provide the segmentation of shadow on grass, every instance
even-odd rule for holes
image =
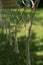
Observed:
[[[0,36],[0,65],[25,65],[25,59],[23,58],[25,58],[23,49],[25,50],[24,48],[24,44],[21,43],[24,42],[21,40],[24,38],[20,39],[20,43],[19,41],[20,45],[19,43],[20,48],[19,46],[20,50],[20,53],[18,54],[13,51],[14,47],[13,44],[11,47],[10,44],[9,40],[6,39],[6,35],[3,33],[1,33]],[[23,48],[21,47],[23,46]],[[22,51],[23,51],[23,52],[22,53]],[[22,42],[21,42],[21,41],[22,41]]]
[[[42,42],[43,39],[38,40],[36,40],[36,34],[32,33],[30,43],[30,47],[31,57],[31,61],[32,65],[43,65],[43,44],[40,43],[43,43],[43,40]],[[34,34],[34,35],[33,36],[33,34]],[[41,52],[42,52],[42,53],[41,54]]]
[[[10,46],[9,42],[10,41],[6,40],[6,35],[2,34],[4,35],[0,34],[0,41],[1,39],[0,44],[0,65],[26,65],[26,48],[25,47],[26,43],[25,36],[24,37],[20,37],[18,40],[20,41],[18,41],[19,43],[19,49],[20,53],[18,54],[13,51],[13,47],[15,46]],[[43,42],[43,39],[37,41],[36,38],[36,33],[32,32],[31,37],[30,44],[30,48],[31,60],[31,64],[34,65],[43,65],[43,55],[37,55],[36,52],[39,52],[43,51],[43,45],[39,45],[40,42]],[[3,45],[2,43],[4,40],[5,44]],[[39,46],[36,45],[37,43],[38,45]],[[40,53],[40,54],[41,54],[42,53]]]
[[[39,25],[43,26],[43,18],[42,17],[38,18],[36,16],[35,20],[36,21],[32,23],[35,24],[41,24]]]
[[[36,13],[36,15],[35,15],[33,24],[37,24],[35,25],[40,24],[42,27],[43,25],[43,18],[42,13]],[[41,14],[41,15],[40,16],[40,14]]]

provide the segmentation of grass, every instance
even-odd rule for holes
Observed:
[[[6,33],[4,33],[6,30],[6,28],[4,28],[4,32],[2,31],[1,33],[2,28],[0,26],[0,65],[26,65],[26,60],[25,47],[25,41],[26,43],[25,38],[25,34],[26,32],[24,27],[24,23],[27,19],[27,15],[30,11],[31,10],[26,10],[26,11],[23,15],[24,20],[22,21],[21,17],[19,12],[19,15],[17,12],[17,16],[19,16],[20,18],[19,22],[20,21],[19,26],[17,22],[16,24],[18,25],[18,38],[19,42],[18,40],[19,44],[19,49],[20,53],[18,54],[14,52],[13,53],[14,46],[10,46],[9,38],[7,41],[6,37]],[[30,47],[31,60],[31,64],[34,65],[43,65],[43,9],[38,9],[36,12],[33,23],[31,34]],[[11,33],[14,32],[14,26],[15,28],[14,20],[13,19],[15,18],[14,11],[16,12],[16,10],[10,11],[9,9],[5,17],[4,18],[6,19],[5,22],[7,21],[8,23],[8,28],[7,28],[9,31],[9,22],[13,25],[11,26],[10,24],[11,28]],[[13,44],[14,42],[14,33],[12,34]],[[23,11],[23,9],[20,9],[21,13]],[[27,28],[29,25],[27,21],[27,23]],[[7,11],[3,12],[5,13]],[[8,18],[10,20],[7,20]],[[13,16],[12,14],[13,11]],[[10,13],[11,13],[11,14],[10,15]],[[12,17],[11,18],[11,16],[12,16]],[[11,21],[11,19],[12,19],[12,20]],[[13,26],[13,27],[12,28],[12,26]],[[3,15],[4,15],[4,14],[3,14]]]

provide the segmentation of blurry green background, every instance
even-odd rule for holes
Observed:
[[[29,24],[29,20],[28,15],[30,13],[30,9],[25,10],[22,16],[21,13],[22,13],[24,9],[22,8],[21,7],[19,11],[16,10],[18,9],[4,9],[2,10],[2,14],[0,14],[0,65],[26,65],[26,48],[25,50],[26,43],[25,45],[26,42],[25,37],[25,33],[26,31],[24,27],[24,23],[26,22],[28,28]],[[43,5],[42,2],[43,4],[42,0],[41,0],[39,4],[41,4],[38,6],[42,8],[38,8],[34,17],[33,26],[32,25],[31,37],[29,45],[30,43],[30,53],[31,61],[31,65],[43,65],[43,7],[42,9]],[[20,50],[19,54],[16,53],[12,50],[14,50],[15,36],[15,25],[16,25],[18,29],[17,32],[18,40],[19,48],[19,52]],[[11,36],[12,43],[13,43],[11,47],[10,42],[9,40]],[[10,35],[11,35],[9,38],[9,28],[10,30]],[[6,34],[6,28],[7,26],[7,31],[8,31]],[[8,38],[7,40],[7,36],[8,34]],[[1,18],[2,15],[2,20]]]

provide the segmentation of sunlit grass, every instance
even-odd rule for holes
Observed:
[[[39,51],[35,52],[36,55],[39,56],[43,56],[43,51]],[[39,49],[40,49],[40,48],[39,47]]]

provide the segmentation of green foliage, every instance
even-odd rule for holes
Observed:
[[[0,27],[1,32],[0,30],[0,65],[26,65],[26,52],[25,54],[26,50],[25,45],[26,47],[25,33],[24,26],[23,25],[25,22],[25,20],[28,25],[27,19],[28,20],[27,16],[28,18],[27,14],[29,13],[25,11],[24,12],[22,16],[21,13],[23,11],[18,12],[20,11],[17,12],[17,10],[11,9],[4,9],[3,14],[3,18],[9,30],[9,26],[11,30],[11,33],[14,33],[12,34],[12,38],[13,42],[12,40],[13,44],[14,45],[10,46],[9,37],[7,40],[6,36],[6,32],[5,34],[3,30],[7,30],[4,28],[3,29]],[[42,23],[43,19],[43,14],[42,16],[43,10],[40,10],[39,12],[39,9],[36,13],[35,17],[34,21],[35,20],[33,23],[33,25],[31,33],[30,47],[30,53],[31,51],[30,55],[31,53],[31,64],[34,65],[43,65],[43,21]],[[13,51],[14,47],[15,39],[15,35],[14,37],[15,33],[15,30],[12,28],[15,28],[15,24],[16,24],[18,28],[18,33],[17,31],[18,35],[18,40],[20,53],[18,54]],[[18,16],[19,19],[17,19]],[[16,16],[17,14],[17,18]],[[23,16],[23,20],[22,18]],[[41,19],[40,20],[40,18],[41,18]]]

